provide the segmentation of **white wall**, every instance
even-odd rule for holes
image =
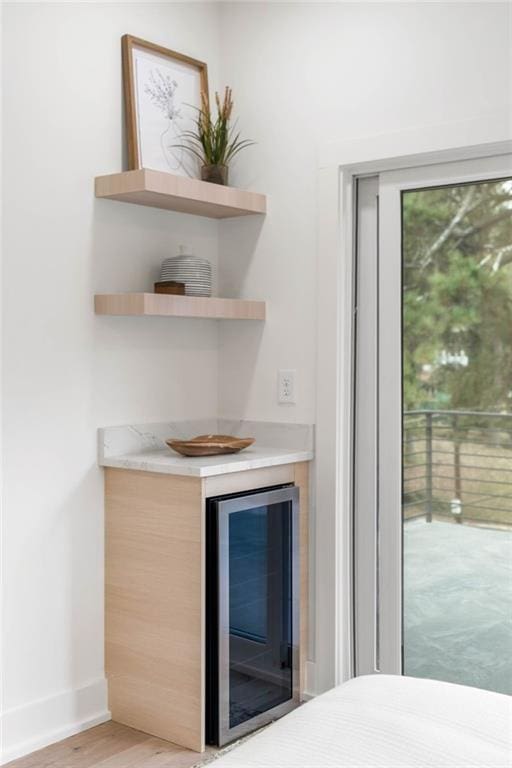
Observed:
[[[8,752],[60,736],[72,725],[103,714],[102,477],[96,466],[95,429],[100,425],[211,414],[218,407],[221,415],[289,421],[315,421],[316,302],[325,287],[316,267],[317,157],[323,143],[477,117],[502,108],[510,93],[510,5],[483,3],[274,4],[7,4],[4,9],[5,223],[4,272],[4,590],[4,675],[5,745]],[[117,171],[122,165],[122,113],[119,38],[126,31],[207,60],[212,88],[232,84],[244,134],[258,141],[233,170],[232,181],[269,193],[270,210],[266,218],[217,223],[92,198],[92,179],[96,174]],[[268,322],[263,325],[94,317],[91,304],[93,292],[148,287],[160,260],[183,241],[215,261],[219,232],[220,293],[268,299]],[[298,369],[298,403],[294,406],[276,405],[276,377],[278,367]],[[327,665],[320,687],[332,680],[330,660],[319,659]]]
[[[244,131],[259,143],[244,154],[232,175],[234,183],[247,181],[269,194],[269,213],[261,230],[255,221],[249,233],[241,221],[225,222],[220,229],[219,254],[223,292],[268,300],[268,320],[262,329],[223,327],[220,335],[219,392],[221,414],[250,418],[316,421],[316,408],[331,391],[331,382],[315,384],[317,353],[317,308],[330,296],[327,276],[317,268],[318,186],[319,157],[330,143],[399,132],[426,130],[430,126],[477,119],[510,108],[512,85],[512,5],[508,3],[360,3],[302,4],[224,4],[221,12],[222,46],[221,71],[233,87]],[[334,472],[322,465],[315,476],[318,483],[328,480],[334,487],[324,494],[329,505],[313,509],[311,532],[311,659],[308,682],[312,690],[323,690],[335,683],[336,665],[334,637],[338,620],[333,588],[336,523],[332,501],[336,496]],[[277,405],[276,382],[278,368],[297,369],[297,405]]]
[[[128,32],[207,61],[211,85],[218,81],[218,14],[214,6],[206,4],[5,4],[4,8],[4,114],[5,118],[3,310],[4,326],[4,514],[3,523],[4,595],[3,676],[4,744],[6,757],[65,733],[67,728],[105,714],[103,647],[103,519],[102,474],[96,465],[96,427],[109,424],[165,420],[215,414],[217,406],[217,325],[207,321],[94,317],[93,292],[150,288],[162,258],[175,253],[179,243],[189,244],[196,253],[217,261],[217,223],[109,201],[94,200],[93,176],[122,170],[123,131],[120,36]]]
[[[222,73],[234,88],[237,112],[242,116],[241,128],[259,144],[242,155],[231,177],[268,192],[270,211],[260,232],[255,221],[249,237],[243,221],[226,222],[221,228],[220,255],[225,292],[269,300],[268,320],[259,338],[250,328],[243,337],[233,327],[223,328],[220,364],[220,411],[250,417],[313,421],[315,416],[315,315],[317,279],[321,291],[322,275],[316,275],[317,175],[319,149],[326,143],[475,118],[502,108],[510,98],[512,70],[510,16],[510,3],[361,3],[230,3],[222,5]],[[297,368],[299,397],[296,407],[277,405],[276,375],[279,367]]]

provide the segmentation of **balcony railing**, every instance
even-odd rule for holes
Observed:
[[[512,525],[512,414],[459,411],[416,410],[404,412],[403,443],[403,512],[405,519],[425,516],[428,522],[435,518],[450,518],[460,523],[464,521],[484,525]]]

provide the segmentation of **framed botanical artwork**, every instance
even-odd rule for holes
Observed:
[[[207,65],[190,57],[129,35],[124,35],[122,39],[123,69],[129,169],[147,168],[187,176],[197,176],[198,166],[188,152],[179,147],[183,131],[191,130],[198,119],[196,109],[201,108],[201,93],[208,95]]]

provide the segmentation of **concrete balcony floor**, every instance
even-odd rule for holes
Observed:
[[[502,530],[439,522],[426,523],[423,518],[406,522],[404,529],[404,673],[413,676],[437,679],[512,694],[512,530]]]

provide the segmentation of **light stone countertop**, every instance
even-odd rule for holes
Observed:
[[[313,451],[296,451],[254,445],[236,454],[227,454],[205,457],[185,457],[174,453],[169,449],[151,451],[104,459],[103,466],[137,470],[160,473],[205,477],[312,460],[313,456]]]
[[[314,427],[309,425],[263,422],[205,419],[193,421],[105,428],[99,430],[99,462],[100,466],[188,476],[205,477],[313,460],[314,456],[313,446],[314,436]],[[205,457],[184,457],[174,452],[165,445],[165,439],[171,437],[183,437],[190,438],[198,434],[209,434],[213,433],[255,437],[257,442],[239,453]]]

